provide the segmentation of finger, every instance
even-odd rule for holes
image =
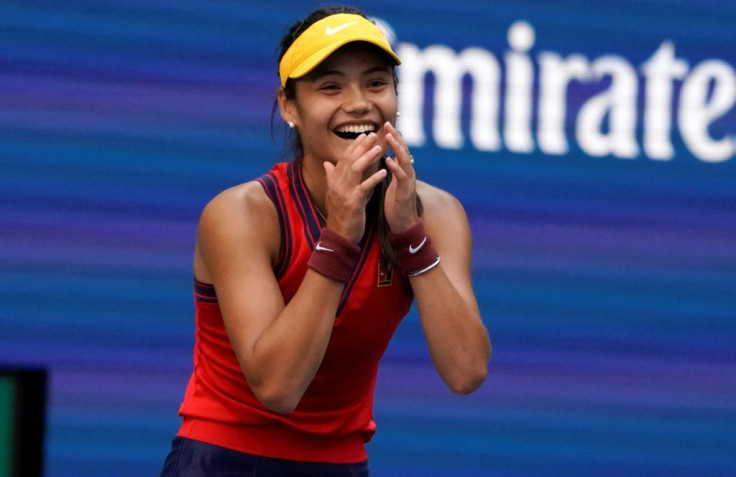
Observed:
[[[372,132],[368,134],[362,134],[352,141],[345,151],[346,157],[351,158],[353,162],[359,158],[374,146],[377,140],[377,135]]]
[[[361,186],[365,192],[367,198],[374,188],[383,181],[388,173],[388,171],[384,169],[380,169],[377,171],[361,183]]]
[[[393,158],[387,157],[385,161],[386,166],[389,170],[393,177],[393,181],[401,183],[410,179],[411,177],[402,165],[397,160]]]
[[[410,153],[406,147],[402,147],[398,142],[395,135],[391,133],[387,133],[385,137],[388,145],[393,149],[395,156],[400,162],[402,165],[410,163],[411,157]]]
[[[352,181],[357,185],[360,177],[362,177],[366,169],[377,163],[381,157],[381,146],[376,144],[377,138],[374,132],[367,135],[359,135],[346,150],[344,158],[338,161],[337,167],[341,169],[347,180]]]
[[[397,159],[402,167],[411,175],[413,174],[413,159],[403,139],[393,127],[388,124],[389,131],[385,135],[387,144],[394,150]]]
[[[370,149],[364,152],[360,157],[356,159],[353,166],[357,172],[362,173],[366,169],[379,162],[382,156],[382,149],[380,145],[375,145]]]
[[[329,180],[332,175],[333,174],[336,166],[328,161],[324,161],[323,164],[324,169],[326,174],[326,178]]]
[[[415,177],[415,172],[413,166],[413,159],[411,155],[406,148],[402,149],[394,149],[396,156],[396,160],[397,166],[409,176],[411,177]],[[387,134],[386,136],[388,144],[390,144],[396,140],[392,134]]]
[[[387,141],[394,151],[397,156],[402,160],[406,158],[410,158],[410,155],[408,147],[405,142],[402,135],[400,133],[390,122],[386,122],[385,126]]]

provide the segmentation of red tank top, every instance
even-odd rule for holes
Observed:
[[[380,261],[380,253],[374,227],[369,225],[360,244],[361,254],[353,276],[345,286],[326,353],[316,375],[295,410],[287,415],[272,412],[260,403],[247,384],[225,331],[214,286],[195,281],[195,332],[194,367],[179,414],[184,418],[178,435],[253,454],[302,461],[345,463],[361,462],[367,458],[364,443],[370,440],[376,429],[372,414],[374,388],[379,361],[400,321],[410,308],[412,297],[408,286],[397,273],[386,272]],[[294,296],[307,270],[307,261],[320,234],[321,227],[303,179],[300,159],[280,164],[258,179],[277,209],[281,232],[280,251],[273,268],[286,304]]]

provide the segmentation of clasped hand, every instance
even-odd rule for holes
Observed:
[[[346,149],[342,157],[335,164],[324,162],[327,184],[325,201],[327,212],[327,227],[355,243],[359,242],[365,230],[365,206],[376,186],[385,179],[388,170],[392,175],[385,197],[384,210],[387,222],[392,232],[400,233],[411,227],[417,221],[416,196],[416,178],[409,151],[401,134],[387,121],[384,125],[384,135],[386,143],[384,147],[377,143],[378,137],[375,133],[359,136]],[[381,168],[371,173],[383,156],[385,146],[392,148],[395,154],[395,158],[385,157],[386,169]]]

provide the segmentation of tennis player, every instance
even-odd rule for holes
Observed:
[[[348,6],[318,9],[291,27],[280,44],[278,110],[294,136],[294,159],[276,165],[259,179],[222,191],[202,212],[194,260],[196,327],[193,371],[179,412],[182,422],[161,476],[368,476],[366,445],[376,430],[372,411],[378,363],[399,323],[415,300],[435,369],[450,389],[459,394],[471,393],[485,380],[491,345],[477,306],[470,275],[471,237],[464,207],[448,193],[416,179],[413,156],[394,125],[398,116],[396,67],[401,62],[380,29],[361,12]]]

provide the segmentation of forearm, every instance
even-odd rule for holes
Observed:
[[[463,297],[453,285],[440,264],[428,272],[410,279],[421,321],[432,359],[439,374],[446,383],[454,392],[464,394],[472,392],[480,386],[485,379],[491,348],[488,334],[481,320],[478,310],[473,301]]]
[[[293,298],[270,323],[253,343],[243,363],[250,385],[263,404],[277,412],[287,413],[294,409],[314,377],[323,359],[331,334],[337,308],[344,284],[327,278],[309,269],[299,289]]]

